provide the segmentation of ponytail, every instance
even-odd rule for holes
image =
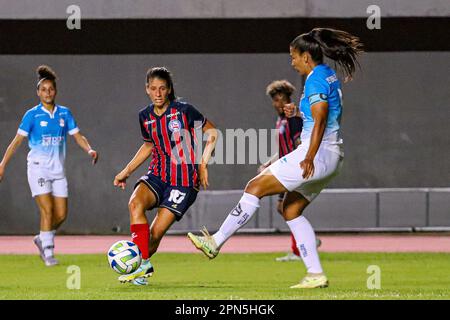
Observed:
[[[323,55],[335,61],[339,67],[343,70],[345,76],[351,78],[355,70],[357,64],[359,66],[357,56],[364,51],[363,46],[358,37],[354,36],[347,32],[328,28],[315,28],[308,33],[298,36],[291,42],[290,46],[302,53],[308,51],[313,59],[316,63],[323,63]]]

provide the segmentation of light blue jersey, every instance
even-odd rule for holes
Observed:
[[[51,114],[41,103],[26,112],[19,126],[18,133],[23,136],[28,137],[30,151],[27,157],[29,169],[30,166],[44,170],[49,179],[57,179],[65,177],[64,168],[64,163],[66,151],[66,142],[67,132],[71,135],[76,134],[79,130],[71,112],[68,108],[56,104]]]
[[[301,136],[302,143],[309,144],[314,124],[314,120],[312,116],[311,107],[316,103],[323,101],[328,102],[328,115],[327,122],[322,142],[325,144],[342,144],[342,140],[340,137],[340,124],[342,112],[342,94],[340,82],[336,75],[335,71],[325,64],[318,64],[308,76],[306,80],[303,93],[300,102],[300,110],[303,121],[303,128]]]

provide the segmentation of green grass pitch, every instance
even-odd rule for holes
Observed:
[[[289,289],[289,286],[298,282],[304,274],[305,270],[301,262],[274,262],[279,253],[231,254],[221,254],[214,260],[210,261],[201,254],[185,254],[163,253],[155,255],[152,260],[155,270],[148,286],[140,287],[129,284],[120,284],[117,280],[117,274],[109,268],[106,255],[59,255],[61,265],[50,268],[45,267],[37,255],[0,255],[0,300],[9,299],[162,299],[166,300],[183,299],[193,300],[200,299],[214,300],[219,299],[232,300],[245,299],[376,299],[450,299],[450,254],[426,253],[321,253],[322,263],[330,282],[330,287],[325,289],[303,290]],[[372,274],[367,273],[367,268],[371,265],[379,266],[381,273],[381,289],[368,290],[367,281]],[[75,265],[81,269],[80,289],[67,289],[67,281],[72,274],[67,273],[67,267]]]

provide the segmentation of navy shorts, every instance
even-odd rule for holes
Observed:
[[[164,182],[158,177],[148,173],[140,178],[135,185],[135,188],[141,183],[145,184],[154,194],[157,200],[156,204],[151,208],[148,209],[150,210],[156,207],[163,207],[169,209],[176,216],[176,220],[179,221],[192,204],[195,202],[198,192],[198,190],[192,187],[172,186],[169,184]]]

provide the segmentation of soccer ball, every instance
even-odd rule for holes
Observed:
[[[110,267],[115,271],[120,274],[128,274],[133,272],[137,270],[141,263],[141,253],[137,245],[131,241],[121,240],[113,244],[108,251],[108,259]]]

